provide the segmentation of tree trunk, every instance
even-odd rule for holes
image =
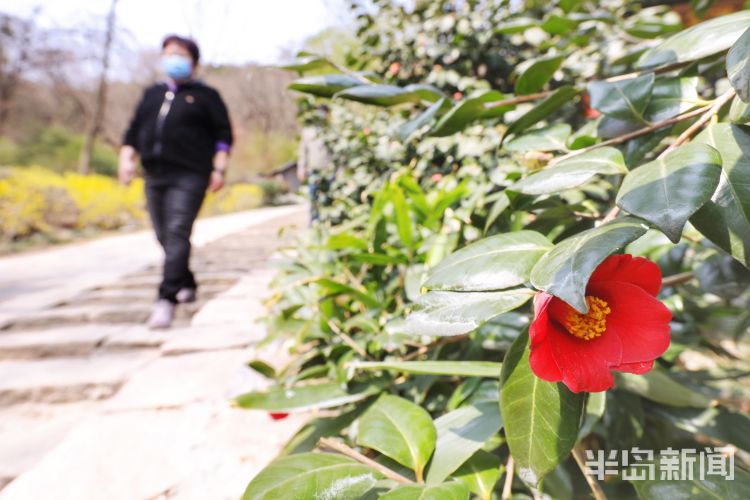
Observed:
[[[90,167],[95,141],[101,129],[104,115],[104,109],[106,104],[107,84],[107,74],[110,63],[111,48],[114,36],[117,0],[112,0],[109,13],[107,19],[107,25],[103,52],[102,57],[102,68],[91,124],[85,136],[83,146],[79,160],[79,173],[86,174],[90,173]]]

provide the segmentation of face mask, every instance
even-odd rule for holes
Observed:
[[[162,57],[161,61],[162,63],[162,68],[166,75],[175,80],[186,80],[192,73],[192,62],[189,58],[177,55],[168,55]]]

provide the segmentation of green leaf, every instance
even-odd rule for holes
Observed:
[[[556,193],[583,185],[596,175],[611,175],[627,173],[622,153],[614,147],[601,147],[559,162],[527,177],[512,185],[509,190],[517,191],[527,194],[535,195]]]
[[[645,113],[647,120],[651,122],[656,122],[674,117],[695,107],[701,103],[697,91],[698,77],[686,77],[684,78],[661,78],[655,81],[649,103]]]
[[[354,410],[342,413],[333,417],[322,417],[314,418],[303,426],[285,445],[281,453],[284,455],[295,454],[314,450],[322,437],[337,436],[346,428],[350,426],[355,419],[358,418],[364,409],[364,405],[357,405]]]
[[[481,377],[500,378],[501,363],[480,361],[383,361],[381,362],[353,362],[347,365],[353,369],[368,370],[391,370],[404,373],[420,374],[441,375],[468,377]]]
[[[375,85],[361,85],[349,88],[336,93],[335,97],[359,102],[367,104],[383,106],[390,106],[410,102],[420,102],[421,100],[436,101],[443,97],[442,92],[437,88],[427,85],[412,84],[402,88],[397,86],[381,84]]]
[[[525,95],[540,92],[549,81],[562,64],[565,58],[561,54],[556,56],[546,57],[533,60],[525,64],[522,71],[515,82],[515,93],[519,95]]]
[[[653,405],[650,412],[650,416],[658,416],[667,420],[677,427],[691,434],[701,434],[718,440],[722,442],[732,444],[750,453],[750,418],[741,414],[714,407],[705,409],[685,408],[678,408],[658,405]]]
[[[731,84],[741,99],[746,102],[750,101],[750,29],[747,29],[733,45],[729,51],[726,58],[727,74]]]
[[[490,500],[495,486],[500,476],[500,459],[495,455],[487,452],[483,450],[479,450],[453,474],[456,479],[466,485],[472,493],[474,493],[483,500]]]
[[[401,141],[405,142],[418,130],[432,121],[437,114],[448,102],[447,98],[443,97],[434,103],[428,108],[424,112],[420,113],[417,117],[403,124],[399,128],[399,136]]]
[[[413,239],[412,222],[409,213],[409,211],[403,191],[400,186],[391,186],[391,200],[393,205],[399,236],[404,247],[408,248],[412,247]]]
[[[533,130],[512,140],[505,144],[505,149],[509,151],[563,151],[567,150],[566,142],[570,136],[572,131],[570,125],[566,124],[556,124],[549,126]]]
[[[469,492],[464,484],[459,482],[451,482],[438,485],[427,486],[423,485],[406,485],[400,486],[379,497],[380,500],[468,500],[469,496]]]
[[[462,407],[441,416],[434,421],[437,432],[437,439],[435,451],[426,478],[427,484],[437,484],[442,482],[482,447],[489,438],[498,433],[502,425],[498,404],[494,402],[488,402],[475,405]]]
[[[722,161],[722,172],[718,187],[711,198],[691,219],[691,223],[705,236],[715,244],[729,253],[744,265],[750,268],[750,131],[747,127],[724,123],[712,124],[694,139],[694,141],[710,145],[719,151]]]
[[[533,291],[524,288],[501,291],[487,292],[470,292],[432,291],[425,294],[414,304],[412,312],[406,319],[404,326],[404,331],[409,334],[416,335],[439,336],[453,336],[471,332],[494,317],[519,307],[529,300],[533,295]]]
[[[510,124],[503,137],[503,141],[507,136],[519,134],[553,113],[566,104],[570,103],[573,97],[580,91],[570,85],[565,85],[560,87],[554,92],[546,98],[537,104],[529,111]]]
[[[500,34],[512,34],[521,33],[530,28],[539,26],[539,21],[531,18],[518,18],[500,24],[495,27],[495,33]]]
[[[532,268],[538,259],[553,246],[542,234],[532,231],[518,231],[489,237],[466,246],[448,256],[429,272],[427,280],[423,286],[431,290],[476,291],[486,291],[499,290],[519,285],[527,281]]]
[[[325,69],[335,69],[334,65],[327,59],[317,56],[312,55],[298,58],[292,62],[279,66],[280,70],[281,69],[303,73],[309,71]]]
[[[265,362],[261,360],[256,359],[248,363],[249,367],[262,375],[268,378],[272,379],[276,377],[276,373],[274,367]]]
[[[403,398],[385,394],[380,397],[365,413],[359,421],[357,444],[374,449],[403,465],[414,470],[418,481],[422,478],[424,469],[435,447],[436,437],[435,427],[429,414],[421,407]]]
[[[625,177],[617,197],[617,205],[623,209],[648,221],[658,228],[675,243],[679,242],[685,223],[701,206],[709,200],[717,187],[722,170],[721,166],[722,158],[718,151],[709,145],[698,143],[693,143],[679,147],[668,154],[629,172]]]
[[[653,72],[635,78],[612,82],[596,81],[589,84],[588,89],[591,107],[606,115],[619,120],[646,123],[644,115],[651,98],[655,78]]]
[[[730,48],[750,25],[750,11],[744,11],[712,19],[686,29],[672,36],[659,45],[646,51],[639,60],[637,66],[641,68],[660,66],[697,60],[719,53]]]
[[[350,286],[328,278],[320,278],[312,281],[331,293],[336,295],[345,294],[349,295],[363,303],[365,305],[372,308],[377,308],[381,306],[380,301],[363,291],[358,290]]]
[[[504,360],[501,380],[500,405],[506,436],[510,452],[519,468],[519,475],[534,486],[568,456],[577,439],[579,424],[585,401],[585,394],[573,394],[563,384],[543,381],[532,372],[529,363],[528,332],[522,332],[513,343]]]
[[[359,498],[372,488],[380,477],[379,473],[344,456],[325,453],[306,453],[284,457],[273,462],[259,473],[248,485],[243,496],[243,500],[274,500],[282,498]]]
[[[701,474],[701,459],[696,455],[694,461],[688,460],[681,460],[680,469],[674,474],[672,479],[661,479],[661,471],[669,470],[670,464],[674,463],[674,455],[659,455],[652,462],[655,472],[650,479],[646,473],[649,462],[645,460],[632,465],[631,474],[645,476],[630,481],[637,493],[639,498],[643,500],[689,499],[745,500],[750,489],[750,474],[742,469],[735,467],[733,480],[729,480],[719,474]],[[729,460],[726,460],[727,468],[729,470]],[[703,456],[703,460],[707,461],[708,457]]]
[[[746,124],[750,122],[750,104],[744,102],[737,96],[735,96],[732,101],[728,115],[728,119],[733,123],[740,124]]]
[[[598,265],[608,256],[644,234],[647,228],[637,219],[625,217],[610,222],[602,226],[584,231],[559,243],[538,261],[531,273],[531,283],[537,288],[560,298],[582,313],[586,313],[585,291],[589,278]]]
[[[251,392],[238,396],[235,401],[237,405],[244,408],[286,412],[336,407],[349,403],[360,401],[379,392],[380,388],[376,386],[370,386],[360,391],[349,391],[339,383],[325,383],[321,384],[304,385],[290,388],[278,387],[265,391]]]
[[[431,131],[430,135],[439,137],[448,136],[460,131],[477,119],[499,116],[504,112],[512,108],[512,106],[504,106],[487,109],[486,105],[495,102],[501,101],[506,98],[502,93],[493,90],[462,100],[442,117]]]
[[[616,387],[632,392],[652,401],[672,406],[705,408],[711,405],[711,399],[686,387],[673,379],[662,369],[657,367],[642,375],[638,375],[627,373],[615,373]]]
[[[289,85],[290,89],[322,97],[330,97],[344,89],[362,85],[362,80],[351,75],[339,74],[328,74],[326,75],[319,75],[302,78],[296,80]]]
[[[564,17],[553,14],[549,14],[541,25],[543,30],[553,35],[562,35],[571,31],[577,27],[579,23],[575,20],[568,17]]]
[[[594,427],[604,414],[606,407],[606,391],[601,391],[603,392],[588,393],[586,403],[584,419],[579,432],[579,437],[584,438],[592,431]]]

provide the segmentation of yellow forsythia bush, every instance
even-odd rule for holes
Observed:
[[[142,178],[137,179],[127,187],[121,185],[113,178],[96,174],[84,175],[68,172],[62,174],[40,167],[8,167],[0,170],[0,241],[19,240],[37,233],[50,234],[63,229],[95,229],[108,230],[130,225],[145,225],[147,217]],[[254,208],[262,204],[263,194],[258,186],[246,184],[231,185],[217,194],[209,193],[202,211],[204,216]]]

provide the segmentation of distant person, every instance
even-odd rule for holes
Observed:
[[[311,208],[311,220],[317,220],[319,216],[320,194],[321,186],[325,178],[324,173],[331,163],[330,154],[320,134],[321,127],[327,124],[329,112],[329,108],[322,104],[315,111],[313,116],[302,130],[299,145],[297,165],[297,173],[299,181],[308,183]]]
[[[144,169],[146,199],[150,216],[157,238],[165,253],[162,282],[159,287],[158,299],[148,320],[148,326],[153,329],[170,327],[174,317],[176,304],[190,302],[196,299],[197,284],[189,266],[191,231],[207,190],[218,191],[223,187],[232,139],[232,131],[227,109],[218,92],[195,78],[200,56],[199,47],[193,40],[170,34],[162,43],[161,65],[167,80],[146,88],[125,134],[119,157],[118,179],[127,185],[136,175],[136,157],[139,156]]]

